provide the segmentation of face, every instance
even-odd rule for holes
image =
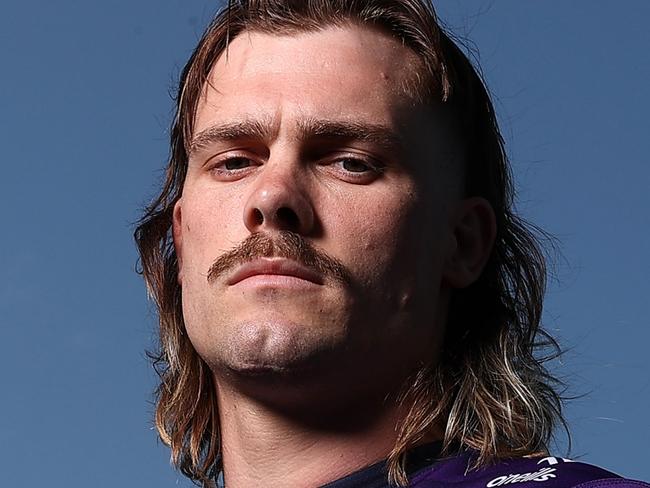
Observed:
[[[285,378],[307,376],[314,385],[322,378],[337,378],[336,385],[373,385],[377,377],[385,385],[435,354],[442,335],[446,292],[444,269],[453,239],[450,221],[459,187],[449,169],[454,163],[441,147],[450,145],[430,135],[444,133],[435,116],[420,109],[407,90],[419,61],[413,52],[383,34],[362,27],[331,28],[316,32],[282,36],[254,32],[240,34],[217,61],[199,103],[186,180],[174,214],[174,240],[177,252],[185,323],[193,345],[210,366],[218,380],[274,375]]]

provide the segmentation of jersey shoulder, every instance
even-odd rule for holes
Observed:
[[[541,458],[521,458],[502,460],[492,465],[473,470],[471,469],[472,459],[471,452],[456,457],[444,459],[420,471],[414,475],[409,486],[415,488],[489,488],[500,487],[523,488],[533,487],[540,488],[650,488],[650,484],[640,481],[625,479],[607,470],[583,462],[550,456]]]

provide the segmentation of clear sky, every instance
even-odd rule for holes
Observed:
[[[131,235],[142,206],[155,193],[167,155],[167,134],[172,108],[171,97],[179,71],[218,4],[205,0],[80,1],[4,0],[0,17],[0,139],[2,223],[0,237],[0,486],[66,488],[191,486],[168,466],[168,452],[157,440],[152,425],[152,390],[157,382],[143,352],[154,344],[156,321],[140,278],[134,272],[136,255]],[[572,454],[626,475],[649,480],[648,445],[650,438],[650,370],[648,363],[650,280],[650,167],[648,153],[650,98],[649,30],[650,2],[478,0],[438,1],[440,15],[458,35],[470,38],[479,49],[482,67],[495,98],[518,184],[520,212],[560,238],[564,259],[558,262],[546,303],[545,322],[569,351],[555,368],[570,383],[570,394],[583,395],[566,407],[574,438]]]

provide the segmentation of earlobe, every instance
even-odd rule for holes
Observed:
[[[177,280],[179,285],[182,285],[182,220],[181,201],[180,199],[174,204],[172,219],[172,235],[178,266]]]
[[[480,197],[474,197],[464,200],[460,203],[452,223],[453,246],[448,255],[443,274],[444,279],[452,288],[465,288],[477,280],[481,274],[491,254],[496,236],[496,221],[493,208],[488,201]]]

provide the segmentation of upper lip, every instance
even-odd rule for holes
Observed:
[[[233,285],[250,277],[258,275],[280,275],[291,276],[318,284],[323,284],[323,279],[320,273],[293,260],[282,258],[260,258],[243,264],[227,279],[227,285]]]

